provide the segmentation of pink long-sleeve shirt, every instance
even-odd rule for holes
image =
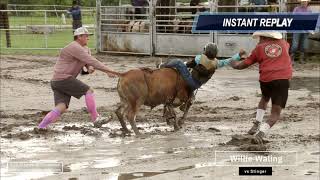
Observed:
[[[101,69],[105,68],[105,65],[92,56],[90,55],[90,51],[88,47],[84,47],[79,44],[78,42],[74,41],[73,41],[61,50],[59,57],[54,67],[54,72],[52,80],[56,81],[61,80],[68,79],[66,78],[75,77],[75,79],[80,72],[83,66],[88,65],[92,66],[97,69],[101,70]]]

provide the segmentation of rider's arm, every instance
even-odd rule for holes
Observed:
[[[221,60],[218,60],[218,68],[219,68],[226,66],[231,64],[229,63],[233,60],[238,61],[241,59],[239,53],[238,53],[234,55],[230,58]]]

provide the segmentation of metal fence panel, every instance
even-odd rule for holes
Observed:
[[[172,34],[158,33],[156,37],[156,55],[164,55],[185,56],[193,56],[202,52],[203,51],[203,47],[208,43],[210,37],[209,34],[199,34],[195,35],[189,34]]]
[[[253,49],[254,49],[257,43],[257,41],[256,39],[252,39],[251,34],[218,34],[217,39],[217,45],[219,50],[219,54],[218,55],[222,57],[229,57],[239,52],[240,49],[243,49],[249,52]]]
[[[135,9],[131,6],[101,6],[100,9],[100,41],[100,52],[118,53],[141,54],[145,54],[149,55],[152,54],[151,41],[152,37],[150,23],[149,7],[134,7],[145,13],[141,14],[134,14],[133,12]]]
[[[129,33],[109,33],[111,32],[103,34],[101,35],[104,37],[102,41],[103,43],[103,52],[125,53],[138,54],[150,54],[151,51],[150,46],[148,42],[150,42],[150,37],[149,33],[141,33],[137,34]]]

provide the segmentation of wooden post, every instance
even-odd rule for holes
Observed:
[[[149,3],[149,16],[150,24],[149,28],[150,40],[150,56],[154,56],[156,52],[156,42],[157,44],[156,37],[156,18],[155,14],[156,0],[150,0]]]
[[[101,10],[101,0],[96,0],[96,32],[95,30],[96,36],[96,49],[97,53],[101,52],[102,51],[101,40],[101,21],[100,16],[101,16],[100,12],[101,14],[100,8]]]
[[[4,11],[0,12],[0,29],[5,29],[6,37],[6,44],[7,48],[11,47],[10,33],[9,28],[9,24],[8,13],[7,11],[3,12]],[[7,10],[7,1],[3,2],[3,0],[0,4],[0,9],[3,10]]]

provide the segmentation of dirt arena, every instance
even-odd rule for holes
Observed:
[[[98,110],[103,116],[112,116],[112,121],[100,128],[93,127],[85,107],[84,98],[79,99],[72,98],[69,110],[58,122],[51,124],[49,130],[41,131],[34,129],[46,113],[53,108],[53,94],[50,88],[50,81],[56,57],[40,56],[7,55],[1,57],[1,178],[8,179],[115,179],[123,180],[128,179],[208,179],[291,179],[319,179],[320,135],[319,129],[320,105],[320,69],[318,64],[296,65],[286,108],[282,113],[281,120],[271,129],[266,139],[266,144],[262,147],[245,145],[246,139],[241,139],[238,135],[245,134],[252,125],[255,115],[256,107],[261,96],[258,80],[258,70],[257,65],[242,71],[234,70],[229,67],[218,69],[211,80],[198,91],[195,102],[191,108],[185,126],[177,132],[173,132],[173,127],[167,126],[165,121],[162,117],[162,105],[151,110],[148,106],[142,108],[136,119],[140,131],[148,137],[138,138],[133,135],[124,137],[120,134],[120,124],[113,112],[116,108],[119,101],[116,89],[117,79],[110,79],[104,73],[96,71],[93,75],[79,76],[79,78],[95,89]],[[281,151],[296,151],[297,158],[288,159],[287,166],[273,166],[273,176],[252,177],[248,176],[239,177],[238,166],[218,166],[215,162],[215,151],[250,151],[252,150]],[[160,57],[143,57],[98,55],[97,58],[114,69],[121,72],[138,67],[154,67],[155,62]],[[63,163],[62,167],[63,173],[10,172],[5,170],[6,162],[17,162],[46,161]],[[270,114],[270,106],[266,116]],[[183,114],[177,109],[179,116]]]

